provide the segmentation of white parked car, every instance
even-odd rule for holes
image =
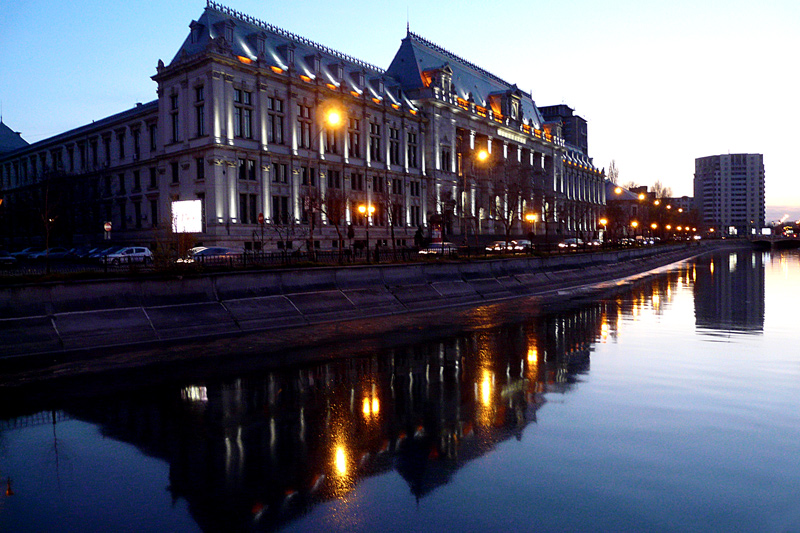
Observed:
[[[103,260],[113,265],[139,263],[147,264],[152,262],[152,253],[148,247],[125,247],[115,252],[108,254]]]

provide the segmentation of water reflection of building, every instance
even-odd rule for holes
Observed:
[[[566,393],[588,368],[591,345],[600,335],[602,311],[598,305],[574,312],[533,319],[525,323],[474,332],[438,342],[410,346],[367,357],[334,360],[323,364],[292,367],[222,383],[209,382],[180,389],[168,388],[116,397],[70,409],[70,415],[100,424],[105,435],[135,444],[140,450],[170,463],[170,490],[174,498],[185,498],[198,525],[209,530],[273,527],[306,512],[312,504],[345,495],[362,478],[394,469],[406,480],[412,493],[419,499],[447,482],[463,465],[491,451],[499,442],[520,437],[545,402],[545,393]]]
[[[697,265],[697,282],[694,286],[696,325],[700,327],[719,330],[731,330],[745,332],[762,331],[764,324],[765,302],[765,275],[763,255],[747,250],[700,258]]]

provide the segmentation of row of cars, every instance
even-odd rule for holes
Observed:
[[[12,266],[18,263],[28,261],[33,262],[47,260],[93,261],[106,262],[113,265],[137,263],[146,264],[152,262],[153,255],[149,248],[140,246],[103,246],[99,247],[85,246],[74,247],[70,249],[58,246],[47,249],[34,247],[29,247],[16,252],[10,253],[6,251],[0,251],[0,264],[7,266]]]

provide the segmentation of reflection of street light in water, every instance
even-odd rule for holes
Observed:
[[[337,446],[335,452],[334,465],[337,472],[341,475],[345,475],[347,472],[347,462],[345,450],[342,446]]]

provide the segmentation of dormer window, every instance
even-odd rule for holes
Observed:
[[[308,55],[304,57],[307,64],[312,70],[314,74],[319,74],[321,65],[320,59],[319,55]]]
[[[193,20],[190,26],[191,31],[190,36],[191,43],[198,43],[204,26]]]
[[[261,32],[256,36],[257,54],[261,56],[265,55],[266,51],[266,37],[265,33]]]
[[[334,78],[338,81],[339,81],[343,79],[343,65],[339,63],[333,65],[333,69],[332,67]]]

